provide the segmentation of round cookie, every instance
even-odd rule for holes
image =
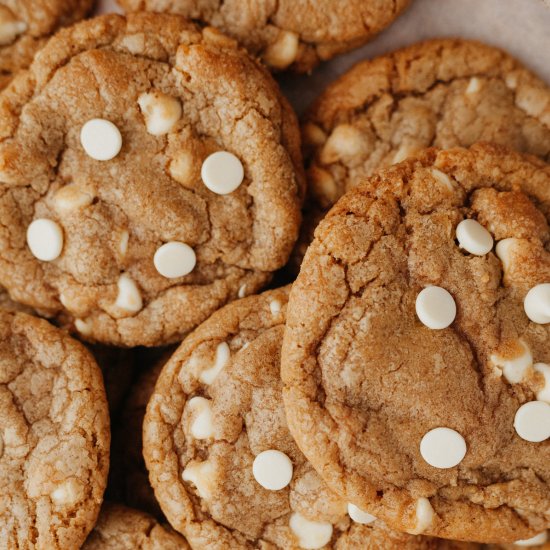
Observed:
[[[94,0],[1,0],[0,5],[0,89],[5,87],[19,70],[26,68],[30,65],[36,52],[41,48],[49,36],[62,26],[66,26],[83,18],[91,9]]]
[[[109,416],[101,374],[92,356],[82,345],[45,321],[24,314],[0,311],[0,548],[30,548],[54,550],[80,547],[93,527],[97,518],[106,484],[109,459]]]
[[[162,369],[171,354],[167,353],[153,367],[143,372],[131,388],[122,408],[120,418],[113,430],[112,456],[109,486],[113,489],[116,496],[130,506],[143,510],[158,518],[163,517],[162,513],[149,481],[148,475],[143,456],[142,431],[146,407],[155,387],[155,384]]]
[[[154,518],[143,512],[126,507],[119,504],[105,503],[102,508],[97,524],[83,546],[82,550],[188,550],[189,546],[183,537],[168,526],[158,523]]]
[[[312,3],[306,0],[293,1],[289,0],[257,0],[253,2],[210,0],[206,2],[199,0],[119,0],[120,4],[128,11],[150,10],[155,11],[171,11],[218,28],[236,39],[252,53],[261,57],[268,66],[275,70],[291,69],[300,72],[310,71],[321,61],[330,59],[336,55],[360,46],[392,22],[408,4],[410,0],[318,0]]]
[[[268,282],[272,272],[284,265],[297,237],[303,184],[297,120],[270,75],[230,40],[211,28],[201,30],[178,16],[142,13],[123,17],[111,14],[86,21],[58,33],[41,52],[28,72],[15,80],[0,96],[0,181],[5,190],[0,200],[0,217],[6,225],[0,237],[0,281],[17,301],[62,317],[86,339],[119,346],[158,345],[179,339],[227,301],[252,293]]]
[[[340,549],[391,548],[448,548],[434,539],[391,532],[380,522],[360,511],[352,511],[364,524],[353,522],[347,512],[347,504],[330,492],[302,455],[287,429],[281,394],[282,388],[279,370],[288,288],[283,288],[235,302],[220,310],[188,336],[162,370],[147,409],[144,425],[144,455],[156,496],[172,526],[185,535],[192,546],[198,548],[336,548]]]
[[[436,146],[444,149],[457,146],[468,147],[478,141],[494,142],[550,160],[550,87],[503,51],[477,42],[454,39],[443,39],[419,43],[378,58],[361,62],[329,86],[305,115],[303,136],[308,158],[308,181],[311,200],[324,213],[347,191],[380,168],[397,163],[427,147]]]
[[[550,168],[541,161],[496,146],[478,145],[467,150],[458,148],[445,151],[435,149],[381,172],[344,196],[318,227],[290,296],[282,357],[285,406],[290,429],[302,451],[334,491],[400,530],[482,542],[510,542],[531,537],[550,526],[550,443],[549,439],[550,325],[529,321],[534,311],[523,304],[528,291],[536,287],[541,308],[549,308],[549,297],[541,295],[550,279]],[[487,233],[495,246],[483,255],[479,248]],[[477,231],[456,229],[466,220],[477,221]]]

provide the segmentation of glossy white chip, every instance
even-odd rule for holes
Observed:
[[[357,523],[364,524],[369,524],[375,521],[377,518],[369,513],[362,510],[358,507],[352,503],[348,503],[347,508],[348,514],[353,521]]]
[[[544,441],[550,436],[550,404],[542,401],[532,401],[522,405],[516,413],[514,421],[514,427],[518,435],[523,439],[527,441],[536,443]]]
[[[492,250],[494,242],[491,233],[475,220],[468,219],[460,222],[456,229],[456,236],[461,248],[474,255],[481,256],[488,254]]]
[[[531,289],[530,289],[525,298],[524,305],[525,312],[529,319],[535,323],[540,324],[545,324],[550,323],[550,283],[546,283],[537,285]]]
[[[456,316],[456,304],[451,294],[446,290],[440,287],[435,286],[431,286],[424,289],[418,294],[416,302],[416,312],[421,322],[429,328],[437,330],[444,329],[451,325]]]
[[[201,170],[201,176],[204,183],[208,189],[217,194],[223,195],[231,193],[237,189],[241,184],[244,178],[244,169],[240,160],[234,154],[224,151],[219,151],[212,154],[203,162]]]
[[[102,161],[107,161],[112,159],[118,155],[122,146],[122,137],[118,128],[111,122],[107,120],[98,118],[90,120],[84,124],[81,130],[80,137],[81,143],[86,153],[95,160]]]
[[[254,477],[259,484],[266,489],[274,491],[280,490],[286,487],[292,479],[293,471],[293,466],[291,461],[285,453],[277,450],[266,450],[257,455],[253,463],[253,473]]]
[[[161,246],[157,250],[154,256],[154,265],[159,274],[167,278],[176,278],[184,276],[192,272],[196,264],[196,255],[193,249],[187,244],[180,242],[172,241]]]
[[[42,261],[52,261],[58,258],[61,254],[63,248],[64,240],[63,231],[59,224],[52,220],[42,218],[33,221],[28,227],[26,237],[28,246],[33,256]]]
[[[433,467],[441,469],[451,468],[459,464],[463,459],[467,451],[466,443],[461,434],[454,430],[444,427],[438,427],[426,433],[423,437],[420,444],[420,452],[425,461]]]

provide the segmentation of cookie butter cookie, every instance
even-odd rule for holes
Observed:
[[[0,96],[0,216],[4,228],[0,235],[0,281],[17,301],[71,318],[77,331],[88,340],[120,345],[156,345],[179,339],[227,301],[257,291],[286,261],[298,233],[302,177],[300,170],[299,133],[294,115],[268,73],[231,41],[212,29],[201,31],[177,15],[137,14],[127,18],[109,14],[60,31],[39,54],[29,72],[16,79]]]
[[[314,2],[306,0],[257,0],[249,3],[238,0],[131,0],[119,0],[120,4],[128,11],[150,10],[155,11],[168,11],[186,16],[218,28],[235,38],[252,53],[260,56],[269,67],[276,70],[291,69],[301,72],[309,71],[319,62],[362,45],[391,23],[408,4],[409,0],[321,0]]]
[[[93,358],[83,346],[47,322],[25,314],[0,311],[0,547],[4,549],[40,549],[46,550],[79,548],[92,528],[98,515],[106,483],[109,457],[109,421],[107,405],[100,372]]]
[[[550,526],[550,228],[550,168],[540,160],[493,146],[481,145],[469,149],[432,150],[380,173],[344,196],[318,227],[290,296],[282,359],[285,404],[290,429],[302,450],[333,491],[401,530],[466,540],[509,542],[534,536]]]
[[[171,524],[186,536],[192,546],[198,548],[357,548],[447,548],[434,539],[391,532],[375,518],[342,500],[330,492],[302,455],[288,431],[281,395],[280,358],[288,290],[283,288],[231,304],[216,313],[187,338],[164,367],[148,406],[144,426],[144,454],[156,495]]]
[[[106,503],[102,509],[97,524],[83,546],[83,550],[188,550],[189,546],[183,537],[168,526],[162,525],[146,513],[117,504]]]
[[[399,162],[428,146],[442,147],[469,146],[478,141],[494,142],[550,160],[550,88],[503,51],[476,42],[445,39],[417,44],[379,58],[361,62],[327,88],[311,108],[305,118],[303,134],[308,157],[308,178],[310,198],[314,204],[307,216],[309,227],[302,239],[305,246],[310,242],[316,224],[341,195],[378,169]]]
[[[4,88],[18,71],[30,65],[35,54],[51,34],[61,27],[82,19],[91,9],[94,0],[1,0],[0,5],[0,88]]]

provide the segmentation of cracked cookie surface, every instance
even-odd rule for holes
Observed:
[[[290,295],[282,357],[285,408],[290,429],[302,451],[334,491],[398,529],[466,540],[506,542],[530,538],[550,525],[550,442],[544,434],[530,434],[527,429],[549,425],[550,324],[531,322],[523,300],[533,287],[543,291],[550,280],[550,168],[541,161],[496,146],[478,145],[469,149],[432,150],[381,172],[345,195],[319,225]],[[456,228],[466,219],[477,229],[466,238]],[[475,235],[489,236],[489,247],[481,253],[471,245],[483,241]],[[440,293],[445,299],[429,300]]]
[[[159,523],[151,516],[141,511],[135,510],[115,503],[104,503],[97,524],[83,546],[82,550],[189,550],[189,546],[183,537],[168,526]]]
[[[126,10],[134,11],[145,10],[177,13],[218,28],[235,38],[252,53],[260,56],[269,67],[277,70],[290,69],[302,72],[309,71],[321,61],[329,59],[340,53],[359,47],[392,22],[408,4],[410,0],[319,0],[312,2],[305,0],[256,0],[252,1],[232,0],[190,0],[118,0]]]
[[[177,15],[137,14],[126,18],[112,14],[84,22],[59,32],[42,51],[28,72],[15,80],[0,97],[0,281],[17,301],[56,315],[90,341],[127,346],[158,345],[179,339],[227,301],[256,292],[286,261],[297,235],[303,186],[298,127],[294,115],[269,74],[227,38],[211,27],[202,31]]]
[[[91,9],[94,0],[1,0],[0,5],[0,89],[5,87],[19,70],[26,68],[31,64],[35,54],[45,43],[50,35],[61,27],[66,26],[83,18]]]
[[[50,550],[80,547],[93,526],[98,515],[106,483],[109,458],[109,417],[101,374],[93,358],[83,346],[47,322],[25,314],[0,311],[0,546],[9,550],[38,549]]]
[[[163,368],[148,406],[144,426],[144,453],[152,485],[163,510],[173,527],[184,534],[193,547],[218,549],[237,548],[311,548],[368,549],[396,547],[409,549],[456,548],[452,545],[434,539],[392,532],[380,522],[366,515],[361,519],[369,524],[354,523],[348,515],[346,503],[329,491],[298,449],[287,428],[281,393],[280,354],[288,293],[287,287],[235,302],[220,310],[188,336]],[[285,480],[276,479],[281,469],[289,473]]]

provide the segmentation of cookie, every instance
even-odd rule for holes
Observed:
[[[408,4],[410,0],[345,0],[318,0],[312,3],[306,0],[291,1],[287,0],[263,0],[245,3],[239,0],[205,2],[198,0],[119,0],[120,4],[128,11],[150,10],[155,11],[168,11],[186,16],[220,29],[240,42],[252,53],[260,57],[271,69],[278,70],[290,69],[300,72],[310,71],[321,61],[326,60],[364,44],[393,21]]]
[[[426,147],[435,146],[446,149],[457,146],[468,147],[477,141],[489,141],[536,155],[550,162],[550,87],[503,51],[472,41],[444,39],[416,44],[378,58],[361,62],[329,86],[306,114],[303,126],[303,136],[307,152],[308,176],[311,210],[307,215],[310,227],[304,231],[303,245],[309,244],[316,224],[341,195],[378,170],[401,161]]]
[[[153,393],[155,385],[162,368],[172,353],[163,356],[153,367],[145,371],[131,387],[122,409],[119,421],[114,428],[112,451],[113,455],[111,465],[110,480],[109,484],[117,498],[130,506],[147,512],[157,518],[162,518],[163,515],[150,484],[143,456],[142,433],[143,422],[148,401]]]
[[[102,508],[97,524],[83,546],[83,550],[188,550],[189,546],[183,537],[168,526],[158,523],[154,518],[143,512],[112,503],[106,503]]]
[[[10,549],[56,549],[79,548],[95,524],[106,484],[109,458],[109,415],[100,372],[92,356],[82,345],[45,321],[24,314],[0,311],[0,547]]]
[[[0,281],[17,301],[65,318],[87,340],[120,346],[158,345],[179,339],[227,301],[258,291],[286,261],[297,237],[303,186],[298,127],[295,116],[270,75],[230,40],[211,28],[202,30],[178,16],[142,13],[125,18],[113,14],[80,23],[57,34],[41,51],[28,73],[15,80],[0,96],[0,181],[4,190],[0,202],[0,215],[4,228],[0,236]]]
[[[319,225],[290,295],[282,357],[284,399],[289,427],[302,451],[333,491],[400,530],[478,542],[509,542],[534,536],[550,526],[550,324],[550,248],[550,167],[540,160],[494,146],[480,145],[467,149],[431,150],[378,174],[344,196]]]
[[[303,456],[288,431],[281,395],[282,387],[279,370],[288,288],[282,288],[236,302],[218,311],[187,338],[164,367],[148,405],[144,426],[144,455],[156,496],[171,525],[185,535],[193,548],[354,548],[445,548],[433,539],[392,532],[373,517],[353,507],[350,512],[357,522],[351,520],[346,502],[330,492]]]
[[[36,52],[43,46],[49,36],[59,28],[75,22],[83,18],[91,9],[94,0],[5,0],[0,3],[0,89],[5,87],[19,70],[26,68],[30,65]]]

